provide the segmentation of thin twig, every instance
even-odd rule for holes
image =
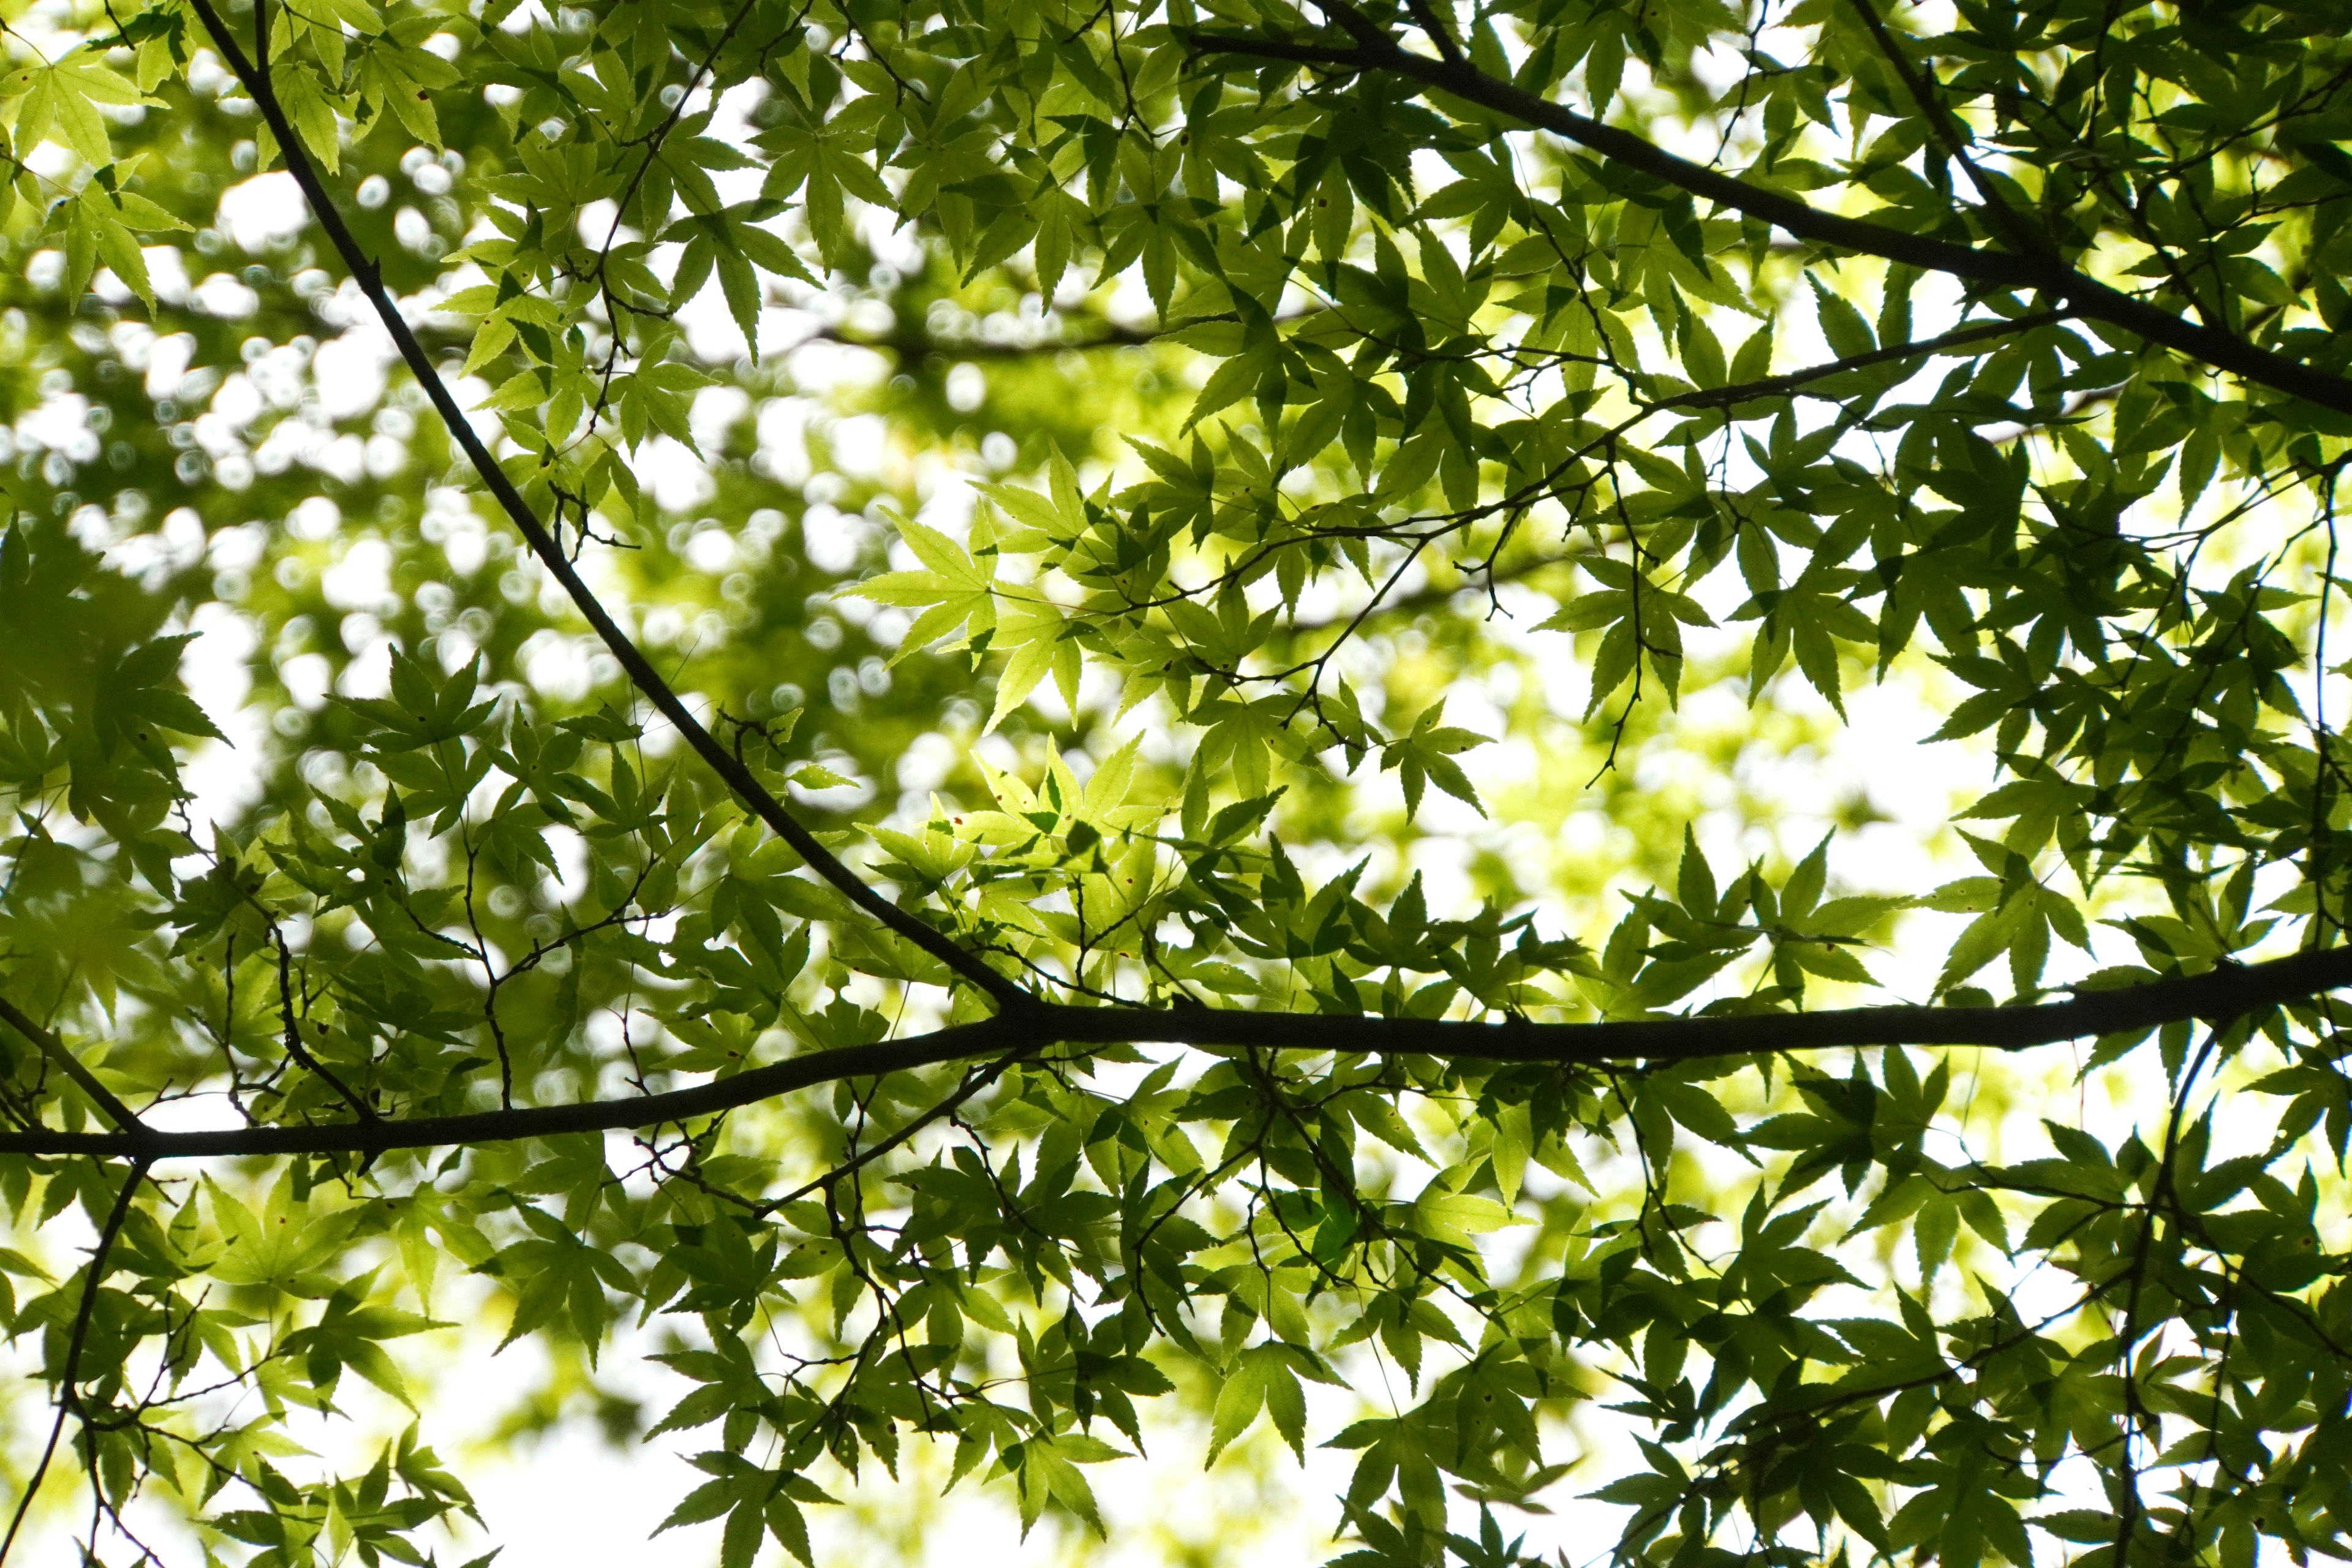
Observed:
[[[80,1363],[101,1282],[112,1249],[127,1219],[134,1194],[146,1177],[149,1159],[135,1158],[96,1241],[71,1331],[58,1384],[58,1411],[40,1458],[27,1481],[5,1538],[0,1540],[0,1564],[5,1564],[54,1458],[68,1415],[81,1415],[77,1389]]]

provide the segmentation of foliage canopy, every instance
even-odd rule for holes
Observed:
[[[654,1343],[683,1394],[649,1429],[708,1437],[670,1524],[710,1527],[725,1568],[812,1553],[808,1513],[919,1441],[1040,1516],[1105,1528],[1086,1469],[1139,1448],[1154,1407],[1197,1409],[1210,1460],[1256,1427],[1356,1456],[1335,1516],[1350,1564],[1508,1564],[1512,1510],[1609,1510],[1620,1564],[2215,1563],[2352,1552],[2352,1294],[2345,1285],[2352,1087],[2328,990],[2352,982],[2342,764],[2331,731],[2336,486],[2352,438],[2352,12],[2337,0],[641,0],[589,2],[11,3],[1,103],[12,518],[0,548],[0,1198],[21,1500],[78,1493],[94,1561],[452,1562],[470,1498],[416,1425],[349,1463],[296,1442],[299,1417],[427,1403],[437,1304],[488,1301],[592,1386],[601,1348]],[[1758,791],[1756,758],[1801,770],[1875,684],[1926,693],[1987,783],[1954,803],[1955,880],[1872,886],[1867,813]],[[1712,768],[1718,833],[1646,763],[1678,749]],[[2067,1073],[2138,1093],[2106,1117],[2034,1100]],[[1569,1430],[1636,1439],[1593,1500]],[[255,218],[291,181],[300,223]]]

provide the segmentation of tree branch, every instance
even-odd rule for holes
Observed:
[[[478,476],[635,685],[747,807],[821,876],[872,917],[991,998],[1003,1010],[1031,1005],[1029,994],[939,931],[887,900],[831,853],[702,723],[602,605],[471,426],[381,280],[380,269],[350,232],[273,92],[209,0],[192,0],[193,8],[269,127],[284,161],[325,233]]]
[[[1121,347],[1144,347],[1167,341],[1186,329],[1209,322],[1240,321],[1237,312],[1221,311],[1177,319],[1158,328],[1139,328],[1089,315],[1088,336],[1064,341],[1033,340],[999,342],[984,339],[943,339],[898,325],[881,336],[860,336],[832,326],[820,326],[788,347],[820,342],[861,348],[914,359],[932,355],[951,360],[1021,360]],[[1329,308],[1319,304],[1272,317],[1272,324],[1279,328],[1329,314]],[[1065,316],[1060,324],[1066,329],[1076,324],[1077,318]]]
[[[1080,340],[997,342],[985,340],[956,341],[937,339],[900,329],[881,336],[861,336],[829,327],[821,327],[789,345],[793,348],[814,342],[858,348],[914,359],[933,355],[954,361],[997,361],[1035,359],[1068,353],[1083,353],[1108,348],[1144,346],[1165,338],[1166,332],[1111,325],[1098,334]]]
[[[277,951],[277,967],[283,1049],[290,1059],[326,1083],[362,1121],[379,1119],[373,1108],[334,1071],[328,1068],[309,1051],[300,1038],[299,1025],[294,1012],[290,949],[273,918],[268,924]]]
[[[1981,248],[1822,211],[1798,198],[1676,155],[1632,132],[1604,124],[1463,62],[1436,59],[1407,50],[1378,25],[1339,0],[1320,0],[1326,12],[1354,39],[1350,47],[1195,31],[1186,40],[1195,55],[1230,55],[1356,72],[1387,71],[1554,134],[1690,195],[1773,225],[1801,240],[1887,259],[2004,289],[2038,290],[2083,316],[2123,330],[2206,364],[2339,413],[2352,414],[2352,379],[2316,368],[2096,281],[2053,256]]]
[[[1812,383],[1876,365],[1938,353],[1976,342],[2023,333],[2066,321],[2071,312],[2053,310],[2006,320],[1971,323],[1927,339],[1887,345],[1863,353],[1745,384],[1697,389],[1666,397],[1651,405],[1654,411],[1688,408],[1722,407],[1791,395]],[[1826,400],[1843,401],[1832,394],[1822,394]]]
[[[78,1387],[81,1362],[100,1286],[113,1249],[129,1215],[134,1195],[146,1178],[148,1161],[136,1158],[97,1237],[59,1375],[57,1413],[39,1461],[28,1479],[0,1547],[0,1564],[5,1564],[53,1459],[68,1416],[80,1415]]]
[[[1958,164],[1978,193],[1986,213],[2011,245],[2021,251],[2055,258],[2051,240],[2011,206],[2004,195],[1968,153],[1968,133],[1937,92],[1932,72],[1914,66],[1892,35],[1870,0],[1850,0],[1885,59],[1904,83],[1950,159]]]
[[[101,1112],[121,1131],[135,1131],[142,1127],[138,1117],[117,1097],[106,1089],[52,1031],[47,1030],[5,999],[0,996],[0,1019],[26,1038],[95,1103]]]
[[[2352,947],[2336,947],[2253,964],[2223,963],[2202,974],[2078,994],[2064,1001],[2011,1007],[1882,1006],[1781,1014],[1686,1016],[1580,1024],[1501,1023],[1192,1009],[1163,1011],[1045,1004],[901,1040],[815,1052],[688,1089],[622,1100],[373,1122],[273,1126],[187,1132],[72,1133],[42,1130],[0,1132],[0,1154],[118,1156],[147,1161],[181,1157],[381,1152],[657,1125],[734,1109],[809,1086],[1005,1053],[1030,1053],[1052,1044],[1158,1043],[1571,1066],[1672,1061],[1822,1049],[1945,1045],[2016,1050],[2082,1037],[2140,1031],[2192,1018],[2214,1025],[2352,985]]]
[[[123,1155],[149,1158],[383,1152],[660,1125],[717,1113],[815,1085],[1028,1049],[1057,1035],[1055,1015],[1089,1013],[1097,1010],[1034,1005],[1025,1012],[879,1044],[815,1052],[688,1089],[627,1099],[372,1122],[289,1124],[178,1133],[70,1133],[38,1131],[0,1133],[0,1154]],[[1160,1014],[1116,1014],[1140,1021]]]

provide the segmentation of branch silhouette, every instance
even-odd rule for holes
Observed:
[[[2194,1020],[2218,1025],[2352,984],[2352,947],[2336,947],[2253,964],[2224,963],[2203,973],[2075,994],[2064,1001],[2009,1007],[1878,1006],[1793,1013],[1687,1016],[1590,1023],[1484,1022],[1193,1009],[1157,1010],[1039,1004],[982,1021],[878,1044],[819,1051],[669,1093],[457,1115],[183,1132],[68,1132],[37,1129],[0,1132],[0,1154],[91,1155],[150,1161],[184,1157],[383,1152],[659,1125],[721,1112],[820,1084],[1003,1054],[1033,1052],[1050,1046],[1149,1043],[1572,1066],[1667,1062],[1804,1050],[1902,1046],[1974,1046],[2012,1050]]]
[[[1323,9],[1352,40],[1347,45],[1195,30],[1187,38],[1195,54],[1280,61],[1350,73],[1388,72],[1560,137],[1667,185],[1766,222],[1801,240],[1909,265],[1995,288],[2038,291],[2080,315],[2123,330],[2218,369],[2339,413],[2352,414],[2352,380],[2194,321],[2093,279],[2051,253],[1981,247],[1823,211],[1799,198],[1675,154],[1633,132],[1605,124],[1480,70],[1461,58],[1435,58],[1407,49],[1375,22],[1339,0],[1323,0]]]
[[[4,996],[0,996],[0,1020],[34,1044],[40,1053],[88,1096],[104,1116],[119,1129],[135,1131],[141,1124],[135,1113],[99,1081],[54,1033],[14,1005]]]
[[[815,871],[873,918],[1006,1009],[1031,1005],[1028,993],[944,934],[885,898],[828,850],[690,710],[679,695],[607,611],[475,430],[381,280],[380,269],[353,236],[314,167],[273,90],[210,0],[192,0],[193,7],[276,138],[281,156],[334,248],[356,281],[459,448],[544,568],[554,577],[636,688],[743,804]]]
[[[142,1159],[133,1162],[100,1231],[92,1251],[70,1330],[66,1354],[58,1378],[56,1414],[39,1459],[25,1485],[0,1546],[0,1565],[6,1563],[53,1460],[68,1418],[88,1419],[81,1409],[79,1392],[81,1364],[100,1288],[110,1266],[113,1250],[130,1214],[134,1195],[147,1176],[147,1162]]]

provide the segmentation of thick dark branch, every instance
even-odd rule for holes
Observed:
[[[1436,59],[1406,49],[1377,24],[1337,0],[1328,0],[1324,9],[1353,37],[1351,48],[1208,32],[1195,32],[1186,40],[1194,53],[1273,60],[1351,72],[1387,71],[1563,138],[1688,194],[1771,224],[1801,240],[1909,265],[1999,289],[2039,291],[2084,317],[2116,327],[2227,373],[2338,412],[2352,414],[2352,380],[2298,362],[2231,333],[2196,322],[2089,278],[2053,256],[1973,247],[1822,211],[1796,196],[1766,188],[1668,152],[1633,132],[1604,124],[1459,60]]]
[[[0,1154],[126,1154],[147,1158],[350,1153],[373,1156],[392,1150],[459,1146],[519,1139],[656,1126],[719,1113],[807,1087],[1031,1048],[1041,1035],[1036,1016],[1045,1014],[1043,1035],[1051,1037],[1055,1015],[1092,1010],[1034,1006],[1024,1013],[881,1044],[815,1052],[685,1089],[619,1100],[403,1120],[252,1127],[182,1133],[79,1134],[42,1131],[0,1133]],[[1161,1015],[1120,1014],[1140,1024]]]
[[[0,996],[0,1019],[30,1041],[54,1065],[81,1089],[117,1128],[131,1131],[142,1126],[137,1116],[117,1097],[106,1089],[51,1030],[47,1030],[5,998]]]
[[[383,283],[379,268],[352,235],[268,83],[209,0],[192,0],[194,8],[278,141],[284,162],[340,257],[362,289],[456,442],[544,568],[556,579],[635,686],[740,800],[816,872],[875,919],[1006,1008],[1028,1005],[1028,994],[945,935],[883,897],[830,852],[701,722],[585,584],[562,550],[478,437]]]
[[[1163,1011],[1037,1004],[989,1020],[877,1045],[816,1052],[689,1089],[631,1099],[404,1120],[170,1133],[73,1133],[42,1131],[0,1132],[0,1154],[127,1156],[143,1161],[177,1157],[381,1152],[657,1125],[716,1113],[819,1084],[1052,1046],[1160,1043],[1573,1066],[1666,1062],[1805,1050],[1906,1046],[1971,1046],[2016,1050],[2077,1038],[2140,1031],[2187,1019],[2218,1024],[2352,984],[2352,947],[2337,947],[2250,965],[2226,963],[2200,975],[2077,994],[2066,1001],[2011,1007],[1881,1006],[1803,1013],[1678,1017],[1585,1024],[1497,1023],[1188,1009]]]

